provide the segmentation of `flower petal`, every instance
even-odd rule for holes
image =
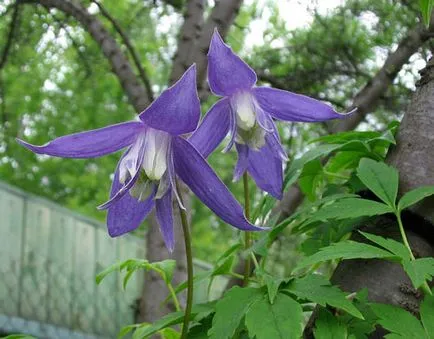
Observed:
[[[204,118],[197,129],[194,132],[188,140],[202,155],[205,159],[209,156],[227,135],[229,129],[231,116],[231,110],[228,98],[224,98],[213,105]]]
[[[199,199],[224,221],[241,230],[256,231],[265,229],[253,225],[246,220],[242,208],[224,184],[218,177],[206,161],[194,147],[186,140],[179,137],[173,139],[174,153],[174,160],[175,170],[177,174]]]
[[[238,154],[238,158],[234,171],[234,176],[233,180],[237,182],[247,169],[249,163],[248,159],[249,151],[249,147],[246,145],[244,145],[236,143],[236,147]]]
[[[131,176],[129,181],[121,187],[117,193],[111,195],[110,199],[106,202],[96,208],[101,210],[109,208],[122,198],[133,186],[136,182],[140,175],[140,171],[144,156],[145,150],[144,144],[146,139],[144,137],[140,138],[140,137],[127,152],[123,155],[121,160],[119,163],[119,176],[122,170],[123,160],[128,157],[132,162],[132,171]]]
[[[169,189],[166,193],[162,198],[155,201],[157,218],[160,226],[160,230],[162,234],[166,246],[170,252],[173,252],[175,244],[174,232],[173,221],[172,198],[171,190]]]
[[[134,142],[137,134],[146,127],[140,122],[133,121],[114,125],[99,129],[63,136],[55,139],[47,144],[40,146],[36,146],[19,139],[16,140],[22,145],[35,153],[67,158],[90,158],[102,156],[119,150],[128,146]]]
[[[275,118],[286,121],[303,122],[318,122],[333,119],[337,119],[345,117],[348,114],[341,114],[337,112],[329,105],[322,102],[303,95],[298,94],[287,91],[266,87],[255,87],[253,92],[261,108]]]
[[[111,237],[116,237],[134,230],[136,229],[154,207],[154,198],[157,189],[154,185],[153,191],[147,199],[141,202],[134,198],[128,194],[126,194],[113,205],[109,208],[107,216],[107,222],[108,232]],[[122,185],[119,181],[119,163],[113,180],[110,197],[112,197],[120,190]],[[120,163],[122,159],[118,162]]]
[[[282,161],[273,154],[273,152],[267,144],[259,150],[249,150],[249,160],[248,171],[257,184],[262,190],[267,192],[277,199],[282,199],[283,172],[282,165]]]
[[[239,57],[235,54],[229,46],[224,43],[216,28],[213,34],[208,54],[208,81],[211,89],[214,94],[222,96],[229,96],[240,90],[250,90],[255,83],[256,83],[257,77],[254,71]]]
[[[147,125],[153,128],[164,131],[173,135],[178,135],[193,132],[196,128],[200,118],[200,105],[196,87],[196,68],[193,64],[174,85],[167,89],[144,111],[139,115],[140,119]]]

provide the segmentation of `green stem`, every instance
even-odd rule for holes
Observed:
[[[246,171],[243,176],[244,195],[245,205],[244,207],[245,211],[245,215],[248,221],[250,218],[250,199],[248,183],[248,175]],[[250,256],[246,256],[245,260],[244,273],[243,286],[247,286],[249,281],[249,279],[251,272],[251,265]],[[249,249],[251,245],[251,237],[250,232],[245,231],[245,250]]]
[[[192,253],[191,238],[187,215],[185,210],[179,207],[180,214],[181,218],[181,222],[183,230],[186,253],[187,269],[187,296],[186,305],[182,330],[181,339],[187,339],[189,325],[191,314],[193,299],[193,260]],[[182,204],[184,205],[184,202],[182,200],[181,191],[177,183],[177,189],[180,195],[180,199]]]
[[[170,282],[166,284],[169,290],[170,295],[173,300],[176,311],[181,311],[181,309],[180,304],[175,291],[172,284]],[[159,273],[163,280],[165,280],[165,273],[163,270],[155,269],[157,273],[158,272]]]
[[[410,257],[412,261],[416,260],[412,251],[405,232],[402,221],[401,217],[400,212],[396,212],[395,214],[397,218],[399,229],[401,234],[402,240],[409,253]],[[423,285],[421,287],[425,294],[432,295],[432,293],[426,281],[425,281]]]

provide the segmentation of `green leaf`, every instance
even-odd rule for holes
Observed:
[[[392,213],[393,211],[388,205],[370,200],[358,198],[350,198],[337,201],[331,204],[325,206],[318,210],[309,220],[310,222],[323,220],[334,219],[340,220],[345,219],[356,218],[364,216],[370,216],[379,215],[387,213]]]
[[[9,335],[5,337],[2,337],[2,339],[36,339],[35,337],[27,335],[19,334],[12,334],[14,335]]]
[[[407,248],[401,243],[392,239],[386,238],[379,236],[359,231],[363,236],[371,241],[384,248],[388,250],[405,261],[409,261],[411,260],[410,255]]]
[[[329,305],[333,307],[341,309],[358,318],[363,319],[362,315],[357,308],[353,305],[351,301],[347,299],[346,294],[337,287],[331,285],[329,281],[323,276],[316,274],[311,274],[299,279],[295,279],[289,283],[287,287],[284,290],[296,295],[298,298],[305,299],[323,306]]]
[[[349,240],[342,241],[323,248],[313,255],[303,259],[297,266],[294,271],[297,271],[305,267],[329,260],[340,259],[356,259],[360,258],[364,259],[377,258],[389,258],[396,259],[396,256],[390,252],[370,245]]]
[[[411,280],[415,288],[419,288],[427,280],[431,280],[434,275],[434,258],[420,258],[413,261],[409,261],[403,262],[403,267],[407,274]]]
[[[157,271],[162,277],[166,284],[168,284],[172,281],[174,271],[176,267],[176,261],[171,259],[167,259],[162,261],[153,263],[149,265],[149,269]],[[165,274],[161,274],[162,271]]]
[[[118,334],[118,339],[120,339],[124,337],[135,329],[141,326],[137,324],[132,324],[134,325],[129,325],[122,327],[119,333]]]
[[[331,145],[320,145],[307,152],[300,158],[293,160],[290,165],[285,176],[284,181],[284,188],[293,184],[299,177],[302,171],[305,164],[324,155],[326,155],[343,146],[335,143]]]
[[[399,200],[398,205],[398,210],[401,211],[406,208],[412,205],[429,196],[434,195],[434,186],[422,186],[424,187],[420,187],[408,192]]]
[[[262,339],[298,339],[302,336],[303,312],[301,306],[290,297],[284,294],[280,293],[272,305],[267,298],[263,297],[253,303],[247,312],[245,322],[251,338]]]
[[[427,337],[423,328],[419,320],[408,312],[401,308],[395,306],[383,304],[371,304],[371,308],[378,318],[379,318],[378,323],[379,324],[389,331],[403,338],[408,339],[423,339]]]
[[[323,172],[323,168],[321,162],[317,159],[307,163],[304,167],[299,179],[299,186],[302,191],[307,197],[311,201],[316,200],[316,191],[319,183],[324,176]]]
[[[347,339],[347,329],[345,325],[338,320],[338,318],[333,315],[327,310],[321,308],[318,313],[318,316],[315,322],[314,335],[315,339]]]
[[[432,0],[419,0],[420,9],[422,14],[423,21],[426,27],[427,28],[428,28],[430,23],[431,15],[434,5],[434,1]]]
[[[426,295],[420,306],[420,313],[421,321],[429,338],[434,338],[434,296],[430,295]]]
[[[242,319],[253,303],[262,298],[263,298],[264,294],[263,290],[254,288],[241,288],[237,286],[231,289],[224,294],[223,298],[218,301],[216,305],[216,312],[213,320],[213,324],[208,334],[211,339],[228,339],[232,338]]]
[[[375,161],[370,159],[365,158],[360,161],[359,166],[357,170],[357,174],[361,181],[376,195],[387,204],[391,207],[395,206],[399,182],[399,178],[398,171],[394,168],[389,166],[384,163]]]
[[[120,269],[121,263],[116,263],[112,265],[111,265],[105,269],[101,272],[96,275],[96,283],[99,285],[106,276],[115,271],[120,271]]]
[[[144,324],[139,326],[134,333],[133,339],[138,338],[146,338],[152,335],[165,328],[178,324],[182,323],[184,318],[184,312],[175,312],[167,315],[159,319],[152,324]],[[211,302],[212,303],[193,305],[191,315],[191,320],[193,320],[197,317],[202,313],[207,314],[213,310],[215,303]]]
[[[259,278],[260,278],[264,281],[266,285],[270,303],[273,304],[276,296],[277,296],[278,290],[282,282],[288,281],[286,280],[288,279],[277,278],[271,275],[265,271],[260,268],[259,268],[255,270],[255,272]]]

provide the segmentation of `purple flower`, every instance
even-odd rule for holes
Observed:
[[[181,135],[195,131],[200,115],[200,106],[196,88],[196,69],[193,64],[176,84],[166,90],[143,112],[139,116],[140,120],[122,123],[95,130],[60,137],[42,146],[35,146],[18,139],[22,145],[36,153],[69,158],[89,158],[102,156],[128,147],[118,163],[111,189],[110,200],[98,207],[102,209],[108,209],[107,221],[108,231],[111,236],[115,237],[136,229],[154,206],[164,240],[168,249],[172,251],[175,243],[173,229],[172,196],[176,197],[182,209],[175,182],[176,175],[195,193],[197,197],[224,221],[239,229],[252,231],[264,229],[253,225],[246,220],[242,208],[224,184],[217,176],[200,153],[186,140]]]
[[[278,199],[282,198],[282,161],[288,160],[280,141],[273,119],[298,122],[315,122],[344,117],[326,104],[306,96],[268,87],[259,87],[255,86],[257,79],[255,72],[224,43],[216,29],[211,41],[208,56],[208,79],[211,90],[214,94],[224,97],[210,109],[200,126],[192,135],[189,140],[201,153],[205,158],[215,149],[229,132],[230,140],[224,151],[227,151],[235,144],[238,154],[238,160],[234,172],[234,179],[238,180],[246,170],[253,177],[259,187]]]

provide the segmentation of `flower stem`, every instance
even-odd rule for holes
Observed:
[[[187,269],[187,295],[186,306],[184,314],[184,319],[183,323],[181,339],[186,339],[187,337],[192,308],[193,298],[193,260],[192,253],[191,238],[187,215],[185,210],[180,207],[179,208],[181,218],[181,222],[183,230],[186,253]],[[180,191],[178,183],[177,184],[177,189],[180,195],[180,199],[182,204],[184,205]]]
[[[401,234],[402,240],[409,253],[410,257],[412,261],[417,260],[414,256],[407,238],[403,225],[400,213],[396,212],[395,214],[398,222],[399,229]],[[428,295],[432,295],[432,293],[426,281],[424,281],[424,283],[421,287],[424,292]]]
[[[244,197],[245,203],[244,206],[246,219],[250,221],[250,199],[248,183],[248,175],[246,171],[243,175]],[[244,273],[243,286],[247,286],[249,281],[249,279],[251,272],[251,265],[250,256],[246,256],[245,260]],[[245,250],[249,249],[251,245],[251,236],[250,232],[245,231]]]

